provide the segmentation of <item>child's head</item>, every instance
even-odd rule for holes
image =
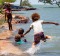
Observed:
[[[33,22],[39,20],[40,16],[38,13],[33,13],[31,17],[32,17],[32,20]]]
[[[23,34],[24,33],[24,29],[20,28],[18,31],[18,34]]]
[[[21,37],[18,33],[15,37],[15,41],[18,42],[21,40]]]

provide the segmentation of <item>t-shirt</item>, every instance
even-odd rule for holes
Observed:
[[[38,20],[34,22],[29,26],[32,27],[33,25],[34,33],[35,34],[42,32],[43,32],[42,25],[43,20]]]

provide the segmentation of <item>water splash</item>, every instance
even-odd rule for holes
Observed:
[[[25,51],[27,53],[32,54],[36,53],[39,49],[40,51],[40,44],[42,43],[37,44],[34,48],[32,47],[31,47]]]
[[[9,54],[7,51],[0,51],[0,55],[5,55],[5,56]]]

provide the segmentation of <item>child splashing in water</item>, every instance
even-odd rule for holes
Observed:
[[[18,33],[15,37],[15,42],[18,44],[24,44],[22,43],[27,42],[26,38],[25,40],[23,34],[24,33],[24,29],[20,28],[18,31]],[[22,39],[23,37],[23,41]]]
[[[45,36],[44,37],[44,32],[42,26],[42,24],[51,24],[60,25],[58,23],[52,22],[45,22],[42,20],[38,20],[40,19],[40,15],[38,13],[34,13],[33,15],[32,13],[32,19],[33,23],[29,26],[31,27],[23,34],[25,35],[30,32],[31,29],[34,29],[34,41],[32,45],[33,49],[38,43],[39,45],[40,40],[44,41],[45,43],[47,38],[48,39],[51,37],[47,35]]]

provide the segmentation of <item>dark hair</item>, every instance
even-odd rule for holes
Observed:
[[[20,28],[18,31],[18,34],[23,34],[24,33],[24,29]]]
[[[35,21],[39,19],[40,17],[41,16],[37,13],[33,13],[32,16],[31,16],[33,21]]]
[[[18,33],[15,37],[15,41],[18,42],[22,39],[19,37],[21,37]]]
[[[6,7],[7,10],[11,11],[11,7],[10,4],[7,4]]]

